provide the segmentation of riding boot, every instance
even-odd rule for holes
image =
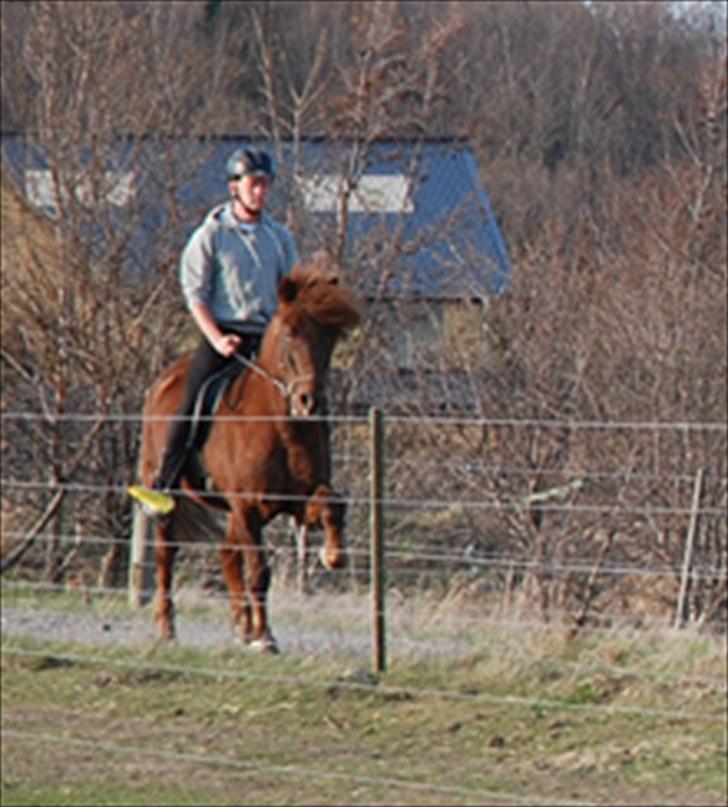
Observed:
[[[158,519],[167,517],[175,507],[175,501],[171,492],[179,483],[180,472],[185,461],[187,450],[186,444],[185,421],[179,421],[173,424],[161,462],[150,488],[134,485],[128,489],[129,493],[141,503],[145,515]],[[182,422],[183,428],[174,428]]]
[[[174,450],[170,451],[169,446],[163,457],[151,486],[152,490],[169,493],[178,485],[178,466],[182,466],[185,456],[177,457],[178,453]]]
[[[171,422],[164,450],[152,485],[152,489],[168,493],[177,487],[190,447],[190,431],[191,427],[189,417],[191,413],[192,406],[186,402],[177,412],[177,419]]]

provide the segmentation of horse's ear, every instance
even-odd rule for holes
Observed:
[[[331,285],[337,285],[339,281],[339,277],[341,269],[338,261],[332,253],[326,249],[320,249],[315,252],[311,261],[307,268],[310,274]]]
[[[279,302],[292,302],[296,296],[298,288],[297,284],[290,277],[286,276],[280,280],[278,288]]]

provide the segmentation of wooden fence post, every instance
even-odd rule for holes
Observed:
[[[370,571],[372,602],[373,634],[373,659],[376,672],[383,672],[386,668],[385,593],[384,542],[382,512],[383,482],[383,414],[378,408],[372,407],[369,414],[370,428]]]
[[[693,548],[698,519],[703,477],[703,471],[701,467],[696,473],[694,484],[690,518],[685,544],[680,587],[674,622],[675,627],[681,627],[685,618],[685,603],[692,559]]]

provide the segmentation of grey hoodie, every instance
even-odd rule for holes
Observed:
[[[237,331],[261,333],[277,309],[277,286],[280,278],[287,275],[300,258],[289,230],[263,212],[259,222],[251,225],[239,222],[233,215],[231,201],[211,209],[203,222],[192,234],[181,256],[179,271],[182,289],[188,309],[200,301],[204,302],[220,327],[235,325]]]

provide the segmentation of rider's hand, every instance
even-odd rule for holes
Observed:
[[[217,352],[227,358],[232,357],[240,345],[242,341],[241,337],[235,334],[223,334],[220,338],[216,340],[213,346]]]

